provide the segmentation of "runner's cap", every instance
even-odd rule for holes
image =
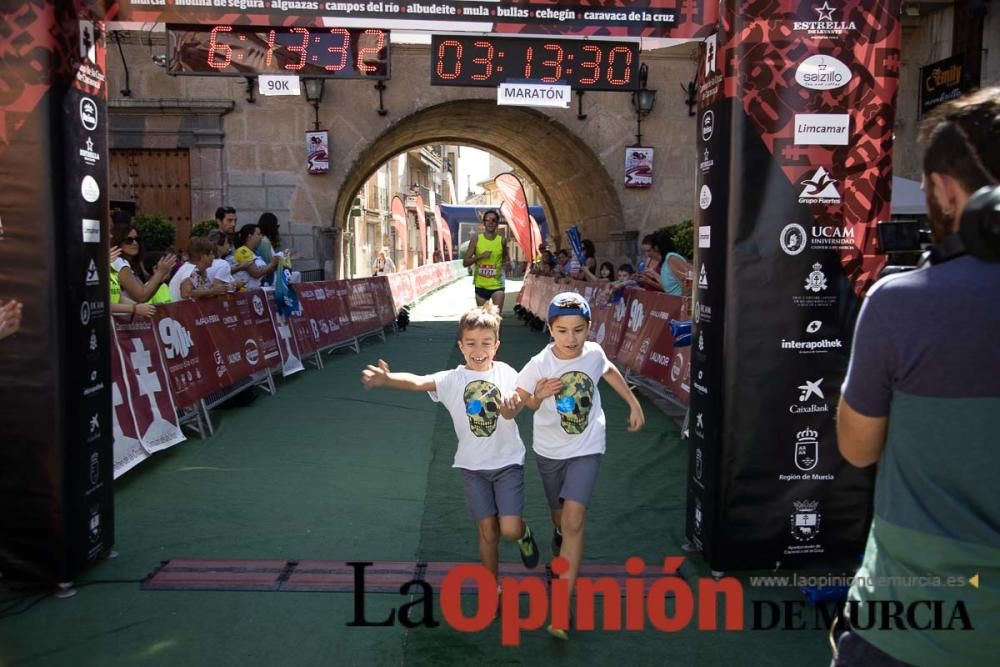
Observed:
[[[565,316],[581,316],[589,322],[591,319],[591,310],[589,304],[581,295],[574,292],[564,292],[555,296],[550,303],[548,308],[547,321],[550,324],[556,317]]]

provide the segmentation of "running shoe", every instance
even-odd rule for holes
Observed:
[[[554,529],[551,546],[553,557],[558,557],[560,554],[563,537],[558,529]]]
[[[523,537],[517,541],[518,546],[522,562],[527,569],[532,569],[536,567],[539,561],[540,556],[536,542],[529,527],[525,523],[525,533]]]

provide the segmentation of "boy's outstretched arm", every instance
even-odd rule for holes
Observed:
[[[409,373],[391,372],[387,363],[380,359],[377,366],[369,365],[362,373],[361,380],[366,389],[370,389],[374,387],[387,387],[407,391],[417,392],[436,391],[436,384],[432,376],[421,376]]]
[[[611,365],[610,369],[604,373],[602,377],[621,397],[629,406],[630,410],[628,431],[633,432],[640,430],[644,424],[644,414],[636,396],[629,388],[625,380],[618,369],[615,366]]]

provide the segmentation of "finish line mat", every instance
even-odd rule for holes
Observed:
[[[343,561],[237,560],[201,560],[173,559],[162,563],[142,584],[142,590],[189,590],[296,592],[353,592],[355,588],[355,569]],[[401,586],[415,580],[426,582],[436,589],[440,588],[445,576],[453,567],[467,563],[447,562],[441,563],[381,561],[364,568],[364,586],[366,592],[399,594]],[[654,580],[664,576],[661,568],[648,565],[640,577],[627,576],[623,565],[583,564],[579,577],[614,579],[623,591],[626,579]],[[515,563],[500,563],[499,577],[536,578],[548,581],[554,577],[547,564],[530,571]],[[462,589],[463,593],[475,593],[475,587],[469,582]]]

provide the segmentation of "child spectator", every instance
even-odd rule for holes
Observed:
[[[207,274],[207,269],[211,266],[214,256],[214,248],[212,244],[207,238],[195,237],[190,242],[188,250],[189,260],[179,268],[171,280],[169,286],[170,292],[174,301],[192,298],[199,298],[217,296],[226,292],[226,286],[221,283],[213,285]]]
[[[589,305],[578,293],[564,292],[553,298],[548,307],[548,329],[554,340],[528,362],[517,377],[517,391],[525,405],[535,410],[534,421],[533,447],[555,530],[552,541],[553,556],[562,555],[569,563],[569,569],[560,577],[568,580],[570,595],[582,561],[585,516],[605,448],[605,419],[598,384],[603,377],[630,407],[628,431],[637,431],[645,424],[642,408],[617,368],[609,361],[600,345],[587,341],[591,313]],[[550,625],[547,630],[558,639],[568,639],[567,628]]]
[[[517,543],[523,564],[530,569],[538,565],[539,553],[530,529],[523,519],[524,493],[523,466],[525,450],[514,419],[523,407],[515,387],[516,371],[505,363],[493,361],[499,346],[500,315],[495,305],[488,301],[481,307],[471,310],[460,319],[458,345],[465,359],[465,365],[424,376],[390,371],[388,364],[380,359],[378,366],[370,365],[362,372],[362,382],[367,388],[385,386],[406,391],[427,391],[434,402],[441,402],[450,413],[458,440],[453,466],[459,469],[463,480],[466,508],[479,528],[479,553],[482,564],[496,576],[498,569],[498,545],[500,537]]]
[[[209,279],[212,283],[220,283],[225,285],[228,292],[234,292],[242,288],[244,283],[233,278],[229,262],[225,258],[230,254],[231,246],[229,236],[219,230],[214,230],[208,234],[208,240],[212,244],[214,257],[212,263],[206,272]]]
[[[582,271],[586,280],[592,282],[610,282],[614,279],[615,273],[614,265],[610,262],[605,261],[600,265],[598,273],[596,276],[587,268],[583,266]]]

